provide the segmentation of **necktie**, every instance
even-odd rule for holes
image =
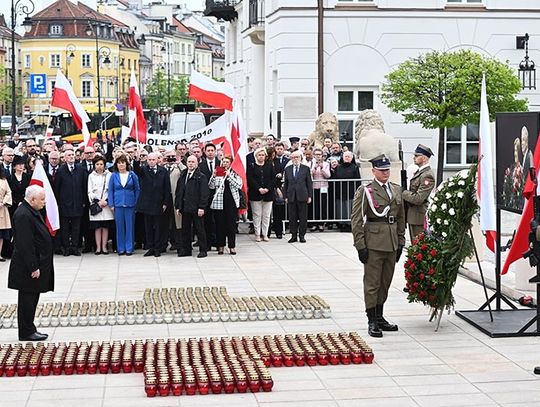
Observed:
[[[209,161],[209,164],[210,174],[214,173],[213,172],[213,161]]]
[[[7,168],[7,171],[8,175],[11,175],[11,165],[9,165],[5,168]]]
[[[69,168],[70,173],[74,172],[73,171],[73,166],[70,165]]]
[[[88,162],[88,171],[91,172],[93,171],[93,167],[92,162]]]
[[[388,184],[384,184],[383,186],[389,198],[392,199],[392,194],[390,188]]]
[[[52,170],[52,177],[54,181],[56,173],[57,168],[55,167],[53,167]]]
[[[154,174],[158,173],[157,172],[157,167],[155,167],[152,169]]]
[[[294,172],[293,176],[296,180],[298,173],[298,166],[295,165],[294,168]]]

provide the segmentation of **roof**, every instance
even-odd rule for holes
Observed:
[[[172,21],[174,26],[177,28],[177,32],[182,33],[188,34],[192,34],[193,33],[190,29],[174,16],[173,17]]]
[[[11,29],[7,26],[4,15],[0,13],[0,37],[6,38],[10,38],[12,33]],[[20,40],[22,38],[19,34],[15,33],[15,36],[16,40]]]

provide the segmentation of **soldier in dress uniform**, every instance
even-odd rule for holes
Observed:
[[[428,203],[428,198],[435,185],[435,177],[429,164],[429,160],[433,153],[431,149],[423,144],[419,144],[415,150],[414,157],[414,163],[419,167],[410,181],[409,190],[403,191],[403,199],[407,205],[407,220],[409,227],[411,241],[420,233],[424,230],[424,224]]]
[[[390,323],[383,317],[383,307],[388,295],[394,272],[395,264],[400,258],[405,241],[405,218],[401,186],[397,184],[389,182],[390,170],[390,160],[383,154],[370,160],[373,167],[374,180],[356,191],[353,202],[351,221],[354,245],[358,252],[359,259],[364,265],[364,297],[366,312],[368,319],[368,332],[371,337],[382,337],[382,331],[398,331],[398,326]]]

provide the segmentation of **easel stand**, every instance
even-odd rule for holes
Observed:
[[[497,239],[496,246],[496,258],[495,277],[496,285],[495,292],[478,310],[456,311],[456,315],[463,319],[487,335],[494,338],[501,337],[509,337],[540,336],[540,306],[535,309],[518,309],[514,303],[509,300],[502,294],[501,287],[501,246],[500,239]],[[497,204],[496,219],[497,236],[501,236],[501,208]],[[537,304],[540,298],[540,267],[537,266],[537,275],[530,282],[537,280]],[[486,307],[490,307],[495,300],[495,308],[492,312],[492,320],[490,317],[490,311],[486,311]],[[503,309],[502,305],[503,301],[510,309]]]

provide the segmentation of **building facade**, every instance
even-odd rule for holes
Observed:
[[[12,30],[7,26],[4,15],[0,15],[0,67],[3,71],[2,75],[0,75],[0,88],[5,89],[5,93],[11,94],[9,90],[5,87],[11,86],[12,68],[11,58],[12,58]],[[15,61],[16,73],[15,77],[17,93],[20,93],[21,83],[20,45],[21,36],[15,32]],[[11,115],[11,104],[3,100],[0,104],[0,115]],[[17,115],[21,114],[21,110],[17,110]],[[20,109],[19,105],[16,109]]]
[[[337,114],[341,139],[350,145],[354,144],[354,120],[360,111],[367,108],[377,109],[383,116],[387,133],[403,142],[405,152],[410,156],[419,142],[437,146],[438,130],[424,130],[419,124],[405,124],[401,115],[391,112],[378,98],[385,76],[406,59],[434,50],[451,51],[465,48],[508,62],[517,69],[525,51],[516,48],[516,37],[530,33],[529,54],[534,61],[540,58],[540,34],[538,26],[540,2],[532,0],[395,0],[351,1],[321,0],[322,9],[316,0],[267,1],[261,0],[242,0],[230,3],[239,17],[227,23],[225,79],[233,84],[240,98],[248,131],[252,136],[271,132],[282,137],[298,136],[305,137],[314,129],[314,122],[320,111],[328,111]],[[452,170],[471,163],[477,150],[478,135],[476,126],[471,125],[447,131],[445,167]],[[539,109],[540,96],[536,90],[525,90],[521,96],[529,100],[530,110]]]

